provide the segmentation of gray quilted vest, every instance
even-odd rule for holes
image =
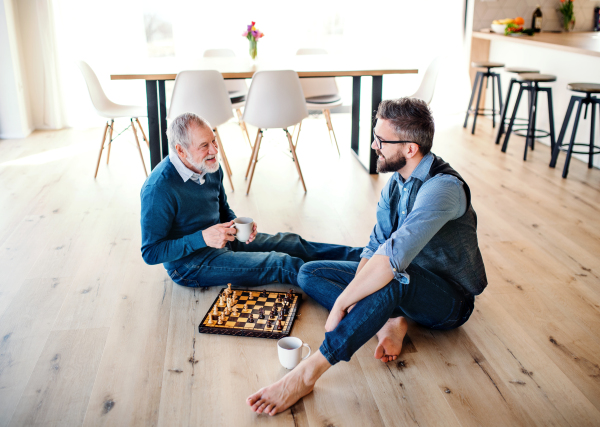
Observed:
[[[464,215],[455,220],[448,221],[430,240],[412,262],[448,281],[460,285],[471,294],[476,295],[480,294],[487,285],[487,279],[481,253],[479,249],[476,230],[477,226],[477,219],[476,214],[471,204],[471,195],[469,187],[461,176],[447,163],[441,158],[433,155],[434,159],[429,172],[429,178],[441,173],[454,176],[462,182],[467,199],[467,209]],[[390,213],[394,232],[398,227],[398,206],[401,197],[397,182],[393,179],[390,191]],[[411,212],[415,202],[418,192],[423,184],[421,180],[413,178],[414,182],[409,196],[407,213]]]

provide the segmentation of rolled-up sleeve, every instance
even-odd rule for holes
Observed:
[[[407,267],[437,232],[449,221],[458,218],[466,212],[466,195],[461,181],[451,175],[437,175],[424,183],[418,193],[412,210],[401,225],[377,250],[375,254],[388,256],[395,278],[406,284],[408,277],[405,271]]]

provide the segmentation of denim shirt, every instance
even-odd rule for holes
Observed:
[[[388,256],[395,279],[405,284],[409,283],[410,277],[405,271],[408,266],[430,240],[448,221],[459,218],[467,211],[467,198],[461,181],[454,176],[442,174],[431,177],[429,173],[434,159],[432,154],[428,153],[414,170],[408,179],[405,179],[396,171],[383,189],[377,207],[377,222],[371,234],[369,242],[361,254],[361,258],[370,258],[374,255],[383,255]],[[392,218],[390,218],[390,187],[392,180],[396,181],[401,194],[398,209],[398,224],[397,229],[393,230]],[[409,198],[415,180],[419,180],[424,183],[418,191],[412,211],[407,214]]]

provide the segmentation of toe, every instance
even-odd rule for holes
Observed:
[[[249,396],[246,401],[250,406],[254,405],[255,402],[260,399],[262,393],[262,389],[257,392]]]
[[[252,409],[255,413],[259,407],[263,404],[263,400],[261,399],[257,401],[252,405]]]
[[[270,414],[274,407],[274,405],[273,404],[269,404],[264,410],[265,415],[266,414]]]
[[[383,346],[379,344],[376,348],[374,355],[374,356],[376,359],[380,359],[383,357],[384,357],[385,352]]]
[[[269,413],[270,416],[275,416],[273,415],[277,414],[277,407],[274,407]]]
[[[261,414],[267,405],[266,403],[263,403],[258,407],[256,412],[259,414]]]

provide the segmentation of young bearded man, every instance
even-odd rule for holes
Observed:
[[[147,264],[162,263],[172,279],[180,285],[192,287],[221,286],[231,283],[235,286],[255,286],[277,282],[298,285],[297,277],[300,269],[305,262],[316,260],[360,260],[361,249],[338,245],[310,242],[293,233],[279,233],[272,235],[257,232],[256,222],[247,243],[239,242],[235,237],[237,230],[231,227],[236,216],[229,206],[223,185],[223,172],[217,159],[218,149],[212,129],[206,121],[193,113],[184,113],[170,123],[167,131],[171,152],[152,172],[142,187],[141,196],[142,257]]]
[[[300,269],[299,282],[303,290],[330,311],[325,327],[325,339],[317,352],[277,382],[248,397],[247,402],[255,412],[274,415],[285,410],[311,391],[320,376],[339,361],[348,361],[359,348],[376,334],[379,342],[374,355],[383,362],[395,360],[401,352],[403,339],[408,329],[407,317],[428,328],[446,330],[458,327],[467,321],[474,307],[475,296],[481,293],[488,283],[476,235],[476,216],[471,204],[471,196],[468,185],[450,165],[430,152],[434,135],[434,120],[426,103],[418,99],[402,98],[382,102],[379,106],[372,147],[379,155],[377,166],[379,172],[395,172],[382,191],[377,208],[377,221],[359,262],[309,262]]]

